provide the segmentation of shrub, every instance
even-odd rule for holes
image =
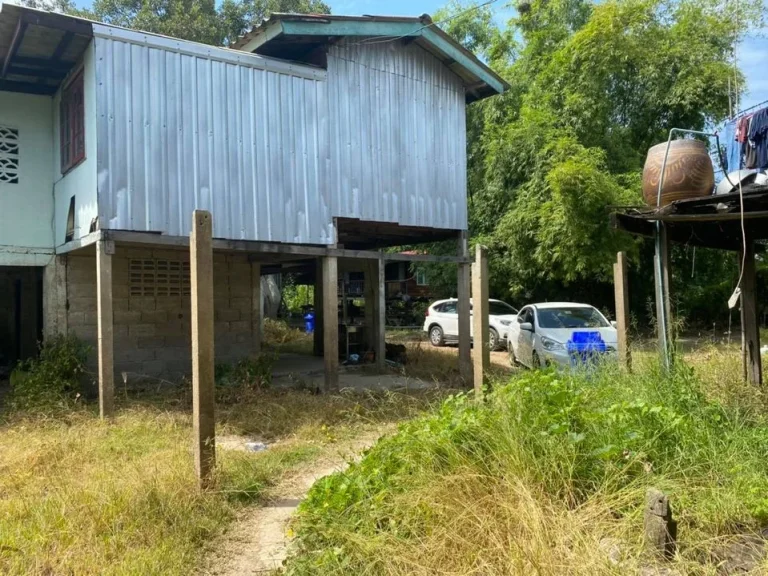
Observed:
[[[38,357],[20,362],[11,375],[11,386],[12,390],[11,405],[18,409],[45,408],[68,403],[76,398],[81,392],[82,377],[85,373],[85,365],[90,348],[73,336],[58,335],[43,343],[40,348]]]
[[[698,547],[734,530],[759,529],[768,518],[768,478],[763,459],[768,450],[768,427],[762,414],[750,414],[707,399],[695,371],[682,365],[667,377],[654,368],[631,376],[608,365],[591,372],[525,372],[496,387],[483,404],[464,394],[448,398],[437,412],[403,425],[395,436],[382,440],[348,470],[319,480],[302,504],[297,524],[297,554],[289,564],[289,574],[398,574],[431,573],[416,567],[429,565],[435,573],[587,573],[606,560],[594,552],[601,537],[620,532],[636,550],[642,547],[636,528],[642,517],[643,491],[652,484],[673,493],[687,545],[685,561],[699,562]],[[522,541],[535,550],[517,551]],[[581,558],[573,549],[583,545]]]
[[[306,337],[305,333],[298,329],[290,327],[285,321],[277,320],[269,318],[265,318],[263,327],[264,339],[265,343],[275,345],[279,345],[297,341]]]
[[[220,363],[215,366],[215,382],[217,390],[217,401],[224,402],[239,399],[243,393],[259,391],[267,388],[271,385],[273,365],[277,358],[275,353],[263,353],[255,357],[246,357],[233,364]]]

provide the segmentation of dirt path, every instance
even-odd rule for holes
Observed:
[[[349,461],[357,458],[362,450],[374,444],[383,432],[361,436],[352,442],[337,446],[311,465],[280,483],[272,492],[272,497],[261,507],[248,508],[215,548],[213,556],[202,574],[221,576],[245,576],[269,574],[281,567],[286,556],[290,540],[287,535],[287,526],[297,507],[315,481],[334,472],[345,469]]]

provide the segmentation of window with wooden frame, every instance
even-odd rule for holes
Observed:
[[[67,173],[85,159],[84,95],[84,87],[83,72],[81,69],[68,84],[62,89],[59,114],[60,132],[60,149],[61,169],[62,175]]]

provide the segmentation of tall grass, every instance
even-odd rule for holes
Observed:
[[[0,574],[147,575],[185,575],[193,573],[212,537],[224,531],[242,506],[256,504],[265,492],[287,474],[330,451],[344,438],[352,438],[364,431],[386,428],[390,423],[416,414],[431,403],[428,396],[374,395],[315,396],[293,392],[261,392],[243,398],[238,404],[217,406],[218,432],[265,439],[271,445],[267,451],[256,453],[217,450],[218,475],[213,490],[199,491],[194,475],[191,448],[191,408],[187,396],[121,401],[115,422],[101,423],[92,407],[47,414],[10,414],[0,421]]]
[[[433,414],[402,425],[398,434],[379,443],[356,465],[315,485],[302,508],[296,525],[298,543],[288,571],[297,574],[632,574],[653,561],[643,554],[642,513],[645,490],[652,485],[670,493],[679,523],[680,547],[672,566],[685,574],[713,574],[717,560],[712,551],[735,534],[760,530],[768,520],[768,425],[762,400],[753,390],[737,384],[739,372],[729,371],[730,388],[711,379],[718,361],[730,366],[731,359],[715,358],[695,360],[697,370],[680,363],[672,375],[663,375],[651,361],[640,361],[633,375],[611,365],[592,372],[526,372],[497,383],[483,404],[463,395],[450,398]]]

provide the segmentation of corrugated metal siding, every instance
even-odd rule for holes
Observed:
[[[330,183],[334,215],[376,221],[396,222],[405,225],[455,229],[467,229],[465,91],[460,79],[435,57],[416,45],[404,46],[398,42],[364,44],[352,42],[333,46],[328,54],[328,88],[330,99],[331,128],[330,132],[331,154]]]
[[[193,209],[210,209],[214,215],[214,236],[222,238],[324,244],[334,241],[327,172],[329,159],[327,86],[324,72],[244,54],[103,27],[95,31],[98,132],[98,182],[100,223],[103,228],[161,232],[172,235],[189,235]]]

